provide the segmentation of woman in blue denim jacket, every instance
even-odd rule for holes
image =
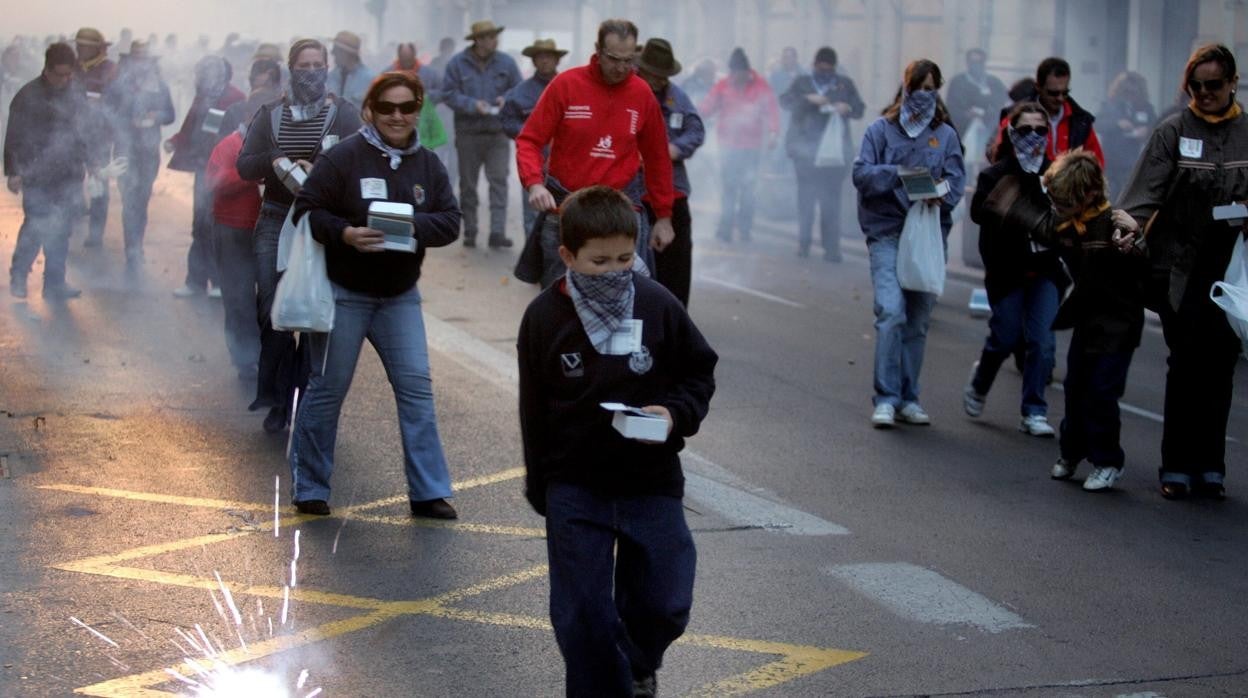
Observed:
[[[951,212],[963,196],[965,174],[961,142],[937,93],[943,82],[939,67],[930,60],[917,60],[908,65],[894,102],[867,129],[851,175],[858,194],[858,218],[867,240],[874,293],[875,326],[877,331],[874,372],[874,410],[871,423],[878,428],[891,428],[897,421],[927,426],[931,419],[919,404],[919,378],[931,312],[938,295],[901,289],[897,276],[897,256],[901,232],[911,205],[899,173],[899,168],[927,167],[936,180],[948,183],[948,194],[918,205],[940,206],[941,231],[946,240],[952,224]]]

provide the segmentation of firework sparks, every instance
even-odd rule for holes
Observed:
[[[70,617],[69,620],[77,625],[85,629],[115,648],[121,647],[114,641],[75,617]]]

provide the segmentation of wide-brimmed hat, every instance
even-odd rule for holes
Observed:
[[[500,33],[505,27],[501,26],[497,26],[490,20],[482,20],[471,24],[470,32],[464,39],[471,41],[483,36]]]
[[[652,38],[647,41],[641,51],[638,61],[639,68],[651,74],[663,77],[671,77],[680,73],[682,69],[681,64],[674,57],[670,43],[662,38]]]
[[[360,37],[351,31],[339,31],[332,41],[334,48],[339,48],[357,55],[359,55],[362,43]]]
[[[146,41],[134,40],[131,44],[129,53],[125,54],[128,60],[149,60],[159,57],[152,53],[150,44]]]
[[[551,39],[536,39],[533,44],[525,48],[521,52],[523,56],[531,58],[539,54],[548,53],[561,57],[567,54],[567,50],[558,49],[555,40]]]
[[[105,41],[103,34],[97,29],[88,27],[83,27],[78,30],[74,38],[75,43],[80,43],[85,45],[108,46],[112,43]]]
[[[252,57],[252,61],[263,59],[268,59],[276,61],[280,63],[284,58],[280,47],[274,43],[260,43],[255,50]]]

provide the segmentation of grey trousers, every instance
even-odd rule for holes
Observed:
[[[506,210],[510,153],[510,140],[504,133],[461,133],[456,134],[456,148],[459,170],[460,206],[462,211],[464,240],[475,240],[478,230],[478,198],[477,185],[480,172],[484,166],[489,188],[490,238],[497,239],[505,237]]]

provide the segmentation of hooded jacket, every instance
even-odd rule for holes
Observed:
[[[705,120],[716,120],[716,133],[721,145],[728,148],[756,150],[762,148],[766,139],[775,137],[779,134],[780,124],[779,106],[775,95],[767,81],[754,70],[750,70],[749,79],[744,86],[738,86],[730,75],[717,82],[698,107],[700,113]]]

